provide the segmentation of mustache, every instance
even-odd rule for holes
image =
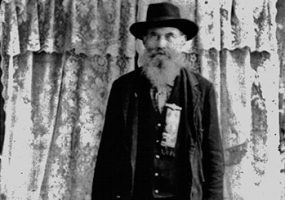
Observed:
[[[152,49],[145,49],[143,53],[139,56],[138,63],[140,66],[144,66],[144,65],[148,66],[152,65],[155,66],[159,66],[163,61],[163,63],[167,62],[171,62],[177,65],[179,65],[183,66],[187,65],[186,58],[185,54],[181,52],[178,52],[169,48],[154,48]]]
[[[171,59],[174,54],[174,52],[172,50],[164,48],[155,48],[157,49],[152,49],[149,53],[150,58],[153,58],[157,56],[164,56],[170,59]]]

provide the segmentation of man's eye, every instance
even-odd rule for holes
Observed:
[[[166,37],[167,39],[171,39],[175,38],[174,34],[167,34]]]
[[[150,33],[149,36],[149,38],[154,39],[158,37],[157,34],[153,33]]]

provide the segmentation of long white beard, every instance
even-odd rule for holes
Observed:
[[[178,53],[170,50],[164,50],[164,53],[153,54],[153,53],[146,51],[143,54],[140,59],[140,61],[142,64],[142,70],[145,75],[150,81],[151,85],[159,89],[165,88],[168,84],[172,85],[175,79],[179,74],[181,69],[186,67],[186,62],[185,57],[182,53]]]

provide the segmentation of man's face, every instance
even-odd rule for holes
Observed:
[[[166,55],[167,57],[167,52],[173,52],[177,53],[181,52],[183,45],[185,45],[186,40],[186,36],[178,29],[173,27],[158,27],[160,28],[155,28],[149,29],[143,39],[143,42],[147,52],[153,57],[159,55],[161,56]]]
[[[157,28],[149,29],[143,39],[144,44],[146,49],[141,58],[142,68],[144,73],[154,87],[159,88],[163,88],[168,84],[172,84],[177,75],[179,75],[181,68],[185,67],[185,61],[182,53],[182,48],[186,41],[186,37],[179,29],[171,27],[163,27],[161,28]]]

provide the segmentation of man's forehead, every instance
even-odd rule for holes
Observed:
[[[166,34],[169,33],[178,34],[182,34],[182,33],[178,28],[172,27],[157,27],[153,28],[149,28],[147,31],[147,35],[149,33]]]

